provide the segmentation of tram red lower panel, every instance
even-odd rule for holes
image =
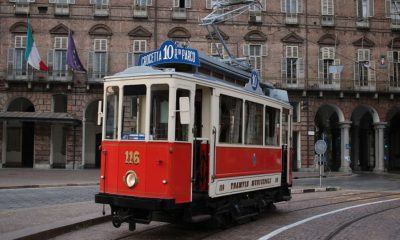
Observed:
[[[191,178],[191,144],[187,143],[179,143],[124,141],[120,142],[104,141],[102,145],[102,156],[101,175],[104,176],[100,185],[100,191],[106,193],[147,198],[154,198],[175,199],[176,203],[190,202]],[[129,188],[124,181],[124,177],[127,172],[132,170],[137,174],[138,182],[135,187]],[[131,157],[131,153],[134,158],[139,159],[137,164],[133,163]]]
[[[282,167],[281,162],[281,149],[261,148],[228,147],[217,146],[216,151],[216,177],[221,178],[252,175],[271,173],[281,172]]]

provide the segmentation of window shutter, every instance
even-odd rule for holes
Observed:
[[[266,4],[266,0],[263,0],[259,2],[262,4],[262,11],[266,11],[267,9]]]
[[[212,9],[212,0],[206,0],[206,9]]]
[[[340,80],[341,77],[341,73],[337,72],[339,73],[333,74],[333,79],[336,80]],[[335,59],[333,63],[334,66],[337,66],[341,64],[341,63],[340,59]]]
[[[14,60],[15,54],[15,50],[14,48],[10,48],[8,49],[7,64],[7,71],[9,75],[11,75],[13,71],[14,67]]]
[[[297,13],[303,13],[303,0],[297,0]]]
[[[321,80],[323,80],[324,76],[324,61],[323,59],[319,59],[318,62],[318,70],[319,70],[318,74],[318,78]]]
[[[359,64],[360,63],[356,62],[354,64],[354,80],[357,82],[355,83],[359,85],[359,70],[358,68]]]
[[[94,52],[90,51],[89,53],[88,60],[87,69],[88,67],[88,74],[89,74],[88,78],[93,78],[93,69],[94,63],[93,65],[94,59]]]
[[[185,0],[185,8],[191,8],[191,0]]]
[[[127,53],[127,68],[133,67],[134,65],[134,53]]]
[[[359,3],[360,0],[357,0],[356,3],[356,8],[357,16],[358,18],[363,17],[362,10],[362,4]]]
[[[394,62],[393,51],[388,51],[387,54],[388,58],[387,56],[388,62]]]
[[[173,0],[173,7],[179,7],[179,0]]]
[[[245,57],[249,56],[249,51],[250,45],[248,44],[244,44],[243,47],[243,56],[247,56]]]
[[[147,0],[146,4],[148,5],[146,6],[152,6],[152,0]]]
[[[108,63],[109,55],[107,52],[105,55],[105,69],[104,67],[105,70],[104,75],[108,75]]]
[[[286,13],[286,1],[288,0],[281,0],[281,11],[282,13]]]
[[[261,47],[261,56],[266,57],[264,56],[268,56],[268,51],[267,44],[262,44]]]
[[[375,61],[371,61],[369,62],[368,75],[368,81],[373,82],[375,82],[376,78],[376,66]]]
[[[393,0],[385,0],[385,10],[386,16],[387,18],[391,18],[391,11],[392,13],[391,8],[391,1]]]
[[[297,79],[299,80],[304,79],[304,62],[303,58],[299,58],[297,61],[298,65],[297,70]]]
[[[358,49],[357,56],[357,61],[368,61],[369,59],[369,49]]]
[[[282,80],[286,80],[287,76],[287,58],[282,58],[281,61],[281,70]]]
[[[321,0],[321,11],[322,15],[334,15],[334,1],[332,0]]]
[[[55,49],[67,49],[67,37],[55,37],[54,46]]]
[[[101,52],[107,51],[107,39],[95,39],[94,44],[94,51],[103,51]]]
[[[369,16],[372,17],[374,16],[374,0],[369,0]]]
[[[49,75],[52,75],[52,73],[54,62],[54,49],[48,49],[47,56],[47,62]]]

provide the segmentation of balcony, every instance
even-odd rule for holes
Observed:
[[[108,73],[104,71],[88,71],[87,76],[89,84],[90,83],[103,83],[103,78],[108,75]]]
[[[172,19],[180,20],[184,20],[187,19],[187,12],[186,8],[184,8],[174,7],[172,11]]]
[[[371,81],[356,79],[354,83],[354,90],[359,91],[376,91],[376,81]]]
[[[109,5],[101,4],[95,4],[94,7],[94,16],[101,17],[105,17],[109,16]]]
[[[30,6],[28,2],[22,3],[24,2],[19,2],[15,3],[15,14],[18,15],[28,15],[30,12]]]
[[[300,83],[299,79],[295,78],[285,78],[287,79],[282,79],[282,87],[286,89],[303,89],[304,87],[304,83],[303,81]]]
[[[31,81],[35,79],[36,77],[37,71],[34,71],[32,67],[27,66],[23,68],[17,68],[13,65],[9,65],[7,71],[6,81]]]
[[[69,4],[55,4],[55,9],[54,14],[58,16],[69,16]]]
[[[356,27],[360,29],[369,29],[370,27],[370,22],[369,18],[358,18],[356,22]]]
[[[340,90],[341,86],[340,85],[340,80],[324,79],[319,79],[318,88],[322,90]]]
[[[148,18],[148,7],[146,6],[139,5],[135,5],[133,8],[133,17],[136,18]]]
[[[321,16],[321,26],[330,27],[336,26],[335,25],[335,21],[333,20],[335,20],[333,15],[325,15]]]
[[[396,30],[396,31],[400,30],[400,19],[399,15],[395,14],[397,15],[392,15],[391,18],[391,28],[392,30]]]
[[[73,72],[72,71],[64,70],[52,70],[50,68],[48,73],[47,80],[49,81],[66,82],[72,82],[73,74]]]
[[[298,15],[297,13],[286,13],[285,22],[288,25],[297,25],[299,24]]]

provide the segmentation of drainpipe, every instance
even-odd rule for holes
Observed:
[[[154,9],[155,13],[154,26],[154,49],[157,49],[158,47],[158,0],[154,0],[155,4]]]

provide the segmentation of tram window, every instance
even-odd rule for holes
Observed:
[[[247,101],[245,103],[245,144],[254,145],[262,145],[263,143],[263,105]]]
[[[157,140],[167,140],[168,134],[169,98],[169,90],[168,85],[153,85],[151,88],[151,100],[150,135],[150,139]]]
[[[145,133],[145,126],[146,92],[146,85],[130,85],[128,86],[124,86],[123,104],[122,125],[122,140],[144,140],[145,138],[144,131]]]
[[[118,105],[119,97],[119,88],[114,86],[114,87],[109,86],[111,87],[107,87],[106,92],[106,124],[105,129],[106,127],[106,133],[105,138],[108,139],[117,139],[118,135],[118,109],[119,103]]]
[[[242,143],[242,117],[243,101],[244,100],[224,95],[220,95],[220,128],[219,143],[230,143],[232,144],[237,143]]]
[[[280,110],[275,108],[269,107],[267,106],[265,110],[265,144],[268,145],[275,146],[279,146],[280,123]]]
[[[175,140],[178,141],[188,141],[188,133],[189,128],[188,124],[181,124],[180,117],[181,114],[178,113],[177,112],[175,120],[176,118],[175,136]],[[182,97],[190,97],[190,92],[189,90],[179,89],[177,90],[176,99],[176,109],[178,110],[182,109],[181,108],[179,104],[179,98]]]

